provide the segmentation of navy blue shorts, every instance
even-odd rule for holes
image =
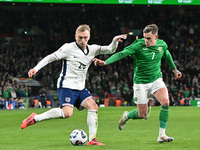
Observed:
[[[60,104],[60,108],[62,108],[64,106],[68,106],[75,107],[79,110],[83,110],[83,107],[82,106],[87,99],[93,96],[91,94],[85,87],[83,90],[74,90],[67,88],[58,88],[57,91],[58,91],[58,95]]]

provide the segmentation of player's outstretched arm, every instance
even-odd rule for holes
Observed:
[[[98,66],[102,66],[106,65],[106,62],[102,60],[95,58],[93,59],[95,66],[100,65]]]
[[[48,64],[56,60],[56,57],[54,53],[53,53],[49,55],[48,55],[41,60],[34,68],[29,70],[28,75],[30,77],[31,77],[36,74],[39,70]]]
[[[119,42],[123,42],[122,39],[126,39],[127,38],[127,34],[124,34],[120,35],[116,36],[115,35],[114,40]]]
[[[101,46],[100,49],[101,47],[100,51],[96,51],[98,52],[96,55],[96,56],[102,54],[111,54],[115,52],[118,46],[119,41],[120,42],[123,42],[123,39],[126,39],[127,35],[126,34],[122,34],[122,35],[115,36],[112,41],[108,46]]]
[[[30,69],[28,73],[28,76],[31,77],[38,72],[34,69]]]
[[[182,74],[179,70],[175,69],[174,68],[173,72],[176,78],[178,79],[182,77]]]

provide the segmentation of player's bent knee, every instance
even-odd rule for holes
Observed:
[[[73,113],[64,113],[65,118],[70,118],[71,117]]]
[[[82,105],[88,110],[94,110],[98,111],[98,106],[92,98],[90,99],[89,99]]]
[[[138,115],[141,119],[146,117],[146,115]]]
[[[64,118],[68,118],[72,116],[73,114],[73,107],[69,106],[64,106],[63,108],[62,106],[63,115],[64,113]]]
[[[91,103],[88,108],[88,110],[94,110],[98,111],[98,105],[95,103]]]
[[[141,119],[146,117],[147,113],[139,113],[138,115]]]
[[[162,103],[161,105],[165,106],[169,106],[169,99],[165,99]]]

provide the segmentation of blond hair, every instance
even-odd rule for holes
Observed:
[[[91,29],[90,29],[89,25],[85,24],[81,25],[80,24],[76,30],[76,34],[78,32],[83,32],[88,30],[90,32]]]

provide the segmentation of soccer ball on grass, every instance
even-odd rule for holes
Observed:
[[[76,129],[72,131],[70,135],[70,141],[72,145],[77,145],[75,146],[84,145],[86,143],[87,139],[87,134],[81,129]]]

